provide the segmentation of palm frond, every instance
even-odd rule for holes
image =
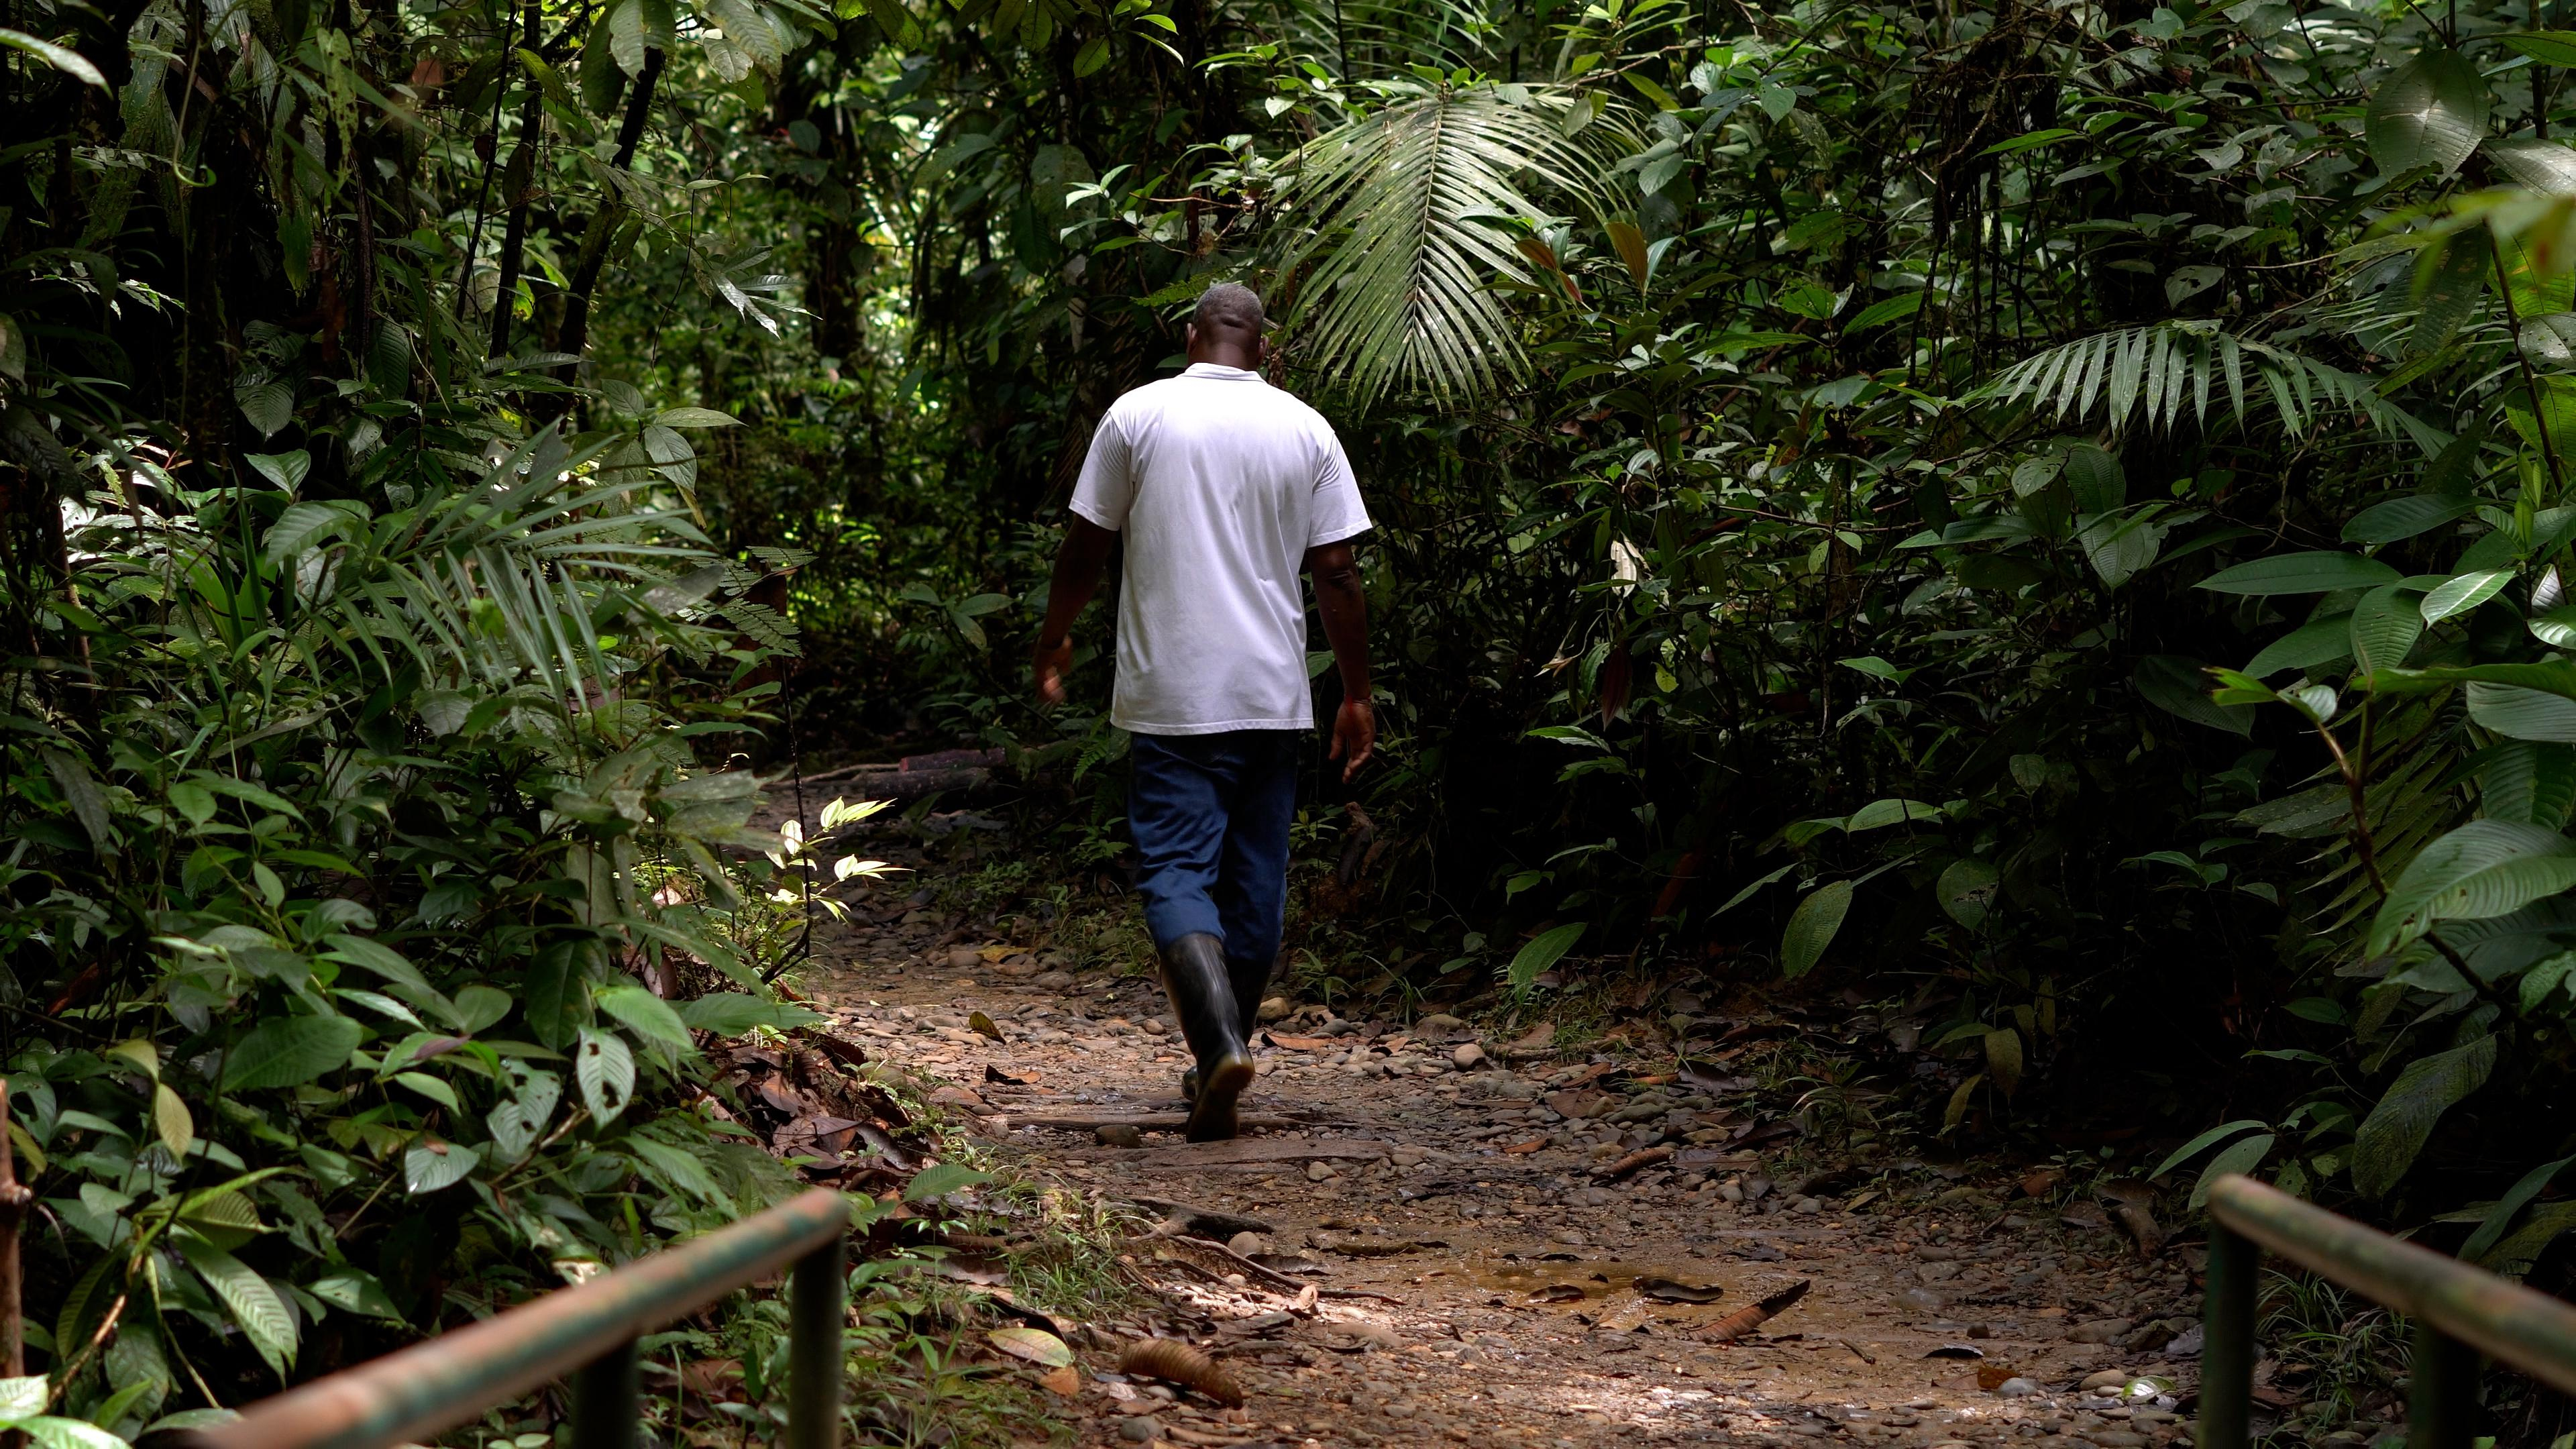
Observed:
[[[1280,206],[1296,227],[1278,248],[1280,273],[1296,287],[1289,325],[1299,340],[1300,362],[1364,402],[1394,390],[1455,400],[1487,393],[1525,367],[1519,327],[1493,280],[1529,281],[1508,233],[1494,218],[1535,218],[1543,214],[1522,188],[1528,183],[1578,198],[1600,193],[1616,130],[1598,125],[1567,133],[1569,99],[1513,86],[1428,87],[1323,135],[1297,153]]]
[[[2318,426],[2330,411],[2357,414],[2387,435],[2406,437],[2430,455],[2450,439],[2379,394],[2375,381],[2316,359],[2198,323],[2161,323],[2100,333],[2049,349],[2013,365],[1971,395],[1972,399],[2029,404],[2068,425],[2095,419],[2117,433],[2137,426],[2168,431],[2188,418],[2195,428],[2209,428],[2214,392],[2226,403],[2226,417],[2243,424],[2253,406],[2268,402],[2285,430],[2296,435]]]

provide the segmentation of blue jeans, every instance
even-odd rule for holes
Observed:
[[[1133,735],[1129,826],[1138,850],[1139,884],[1149,930],[1159,950],[1188,934],[1205,933],[1220,937],[1229,961],[1269,966],[1280,949],[1286,893],[1286,867],[1303,730],[1256,729],[1187,736]]]

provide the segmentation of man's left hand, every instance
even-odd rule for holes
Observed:
[[[1373,754],[1377,733],[1372,705],[1366,700],[1344,698],[1337,711],[1328,759],[1346,760],[1342,777],[1345,783],[1351,781]]]

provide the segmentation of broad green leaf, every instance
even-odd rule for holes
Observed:
[[[2023,1044],[2019,1032],[2010,1026],[1989,1029],[1984,1035],[1983,1044],[1987,1073],[2008,1099],[2016,1094],[2021,1081],[2024,1068]]]
[[[2498,1043],[2490,1036],[2410,1062],[2358,1129],[2352,1150],[2351,1171],[2355,1188],[2368,1197],[2382,1197],[2405,1176],[2442,1114],[2484,1085],[2495,1063]]]
[[[2471,682],[2467,692],[2470,717],[2484,727],[2510,739],[2576,744],[2576,702],[2557,694],[2505,684]]]
[[[307,1291],[318,1299],[353,1313],[387,1320],[399,1324],[404,1321],[384,1287],[372,1274],[353,1268],[344,1268],[317,1280],[307,1286]]]
[[[2102,449],[2090,444],[2081,444],[2069,450],[2065,457],[2064,472],[2075,507],[2080,514],[2108,513],[2123,507],[2127,501],[2127,484],[2120,462]]]
[[[153,1094],[153,1114],[156,1136],[175,1161],[184,1161],[194,1138],[193,1119],[186,1104],[168,1084],[155,1082]]]
[[[615,1119],[632,1099],[635,1073],[632,1052],[621,1037],[589,1028],[580,1029],[574,1051],[575,1075],[586,1106],[594,1119],[603,1125]]]
[[[2502,820],[2477,820],[2457,828],[2423,848],[2395,881],[2372,923],[2368,950],[2380,955],[2418,937],[2439,921],[2490,919],[2576,886],[2576,842],[2544,827]]]
[[[643,1040],[684,1053],[694,1050],[694,1044],[687,1026],[668,1004],[641,986],[629,982],[606,987],[595,993],[598,1007]]]
[[[2160,1178],[2222,1141],[2244,1132],[2267,1130],[2271,1124],[2258,1119],[2239,1119],[2207,1130],[2196,1136],[2163,1160],[2148,1176],[2152,1179]]]
[[[479,983],[461,988],[454,997],[454,1024],[461,1035],[472,1035],[496,1024],[507,1016],[512,1006],[510,995],[495,987]]]
[[[654,425],[672,428],[713,428],[739,425],[739,419],[717,410],[693,406],[670,409],[657,415],[653,420]]]
[[[2366,112],[2365,135],[2378,169],[2387,176],[2426,167],[2442,177],[2457,169],[2477,147],[2486,130],[2490,104],[2485,84],[2473,64],[2436,42],[2382,80],[2370,99]]]
[[[2194,660],[2168,655],[2149,655],[2140,660],[2133,675],[2133,683],[2144,700],[2182,719],[2240,735],[2251,735],[2253,710],[2247,706],[2217,703],[2209,694],[2210,681]]]
[[[107,88],[110,84],[98,67],[73,49],[13,28],[0,28],[0,48],[16,49],[36,57],[47,65],[91,86]]]
[[[2576,977],[2576,952],[2563,952],[2536,965],[2524,974],[2518,988],[2518,1006],[2525,1016],[2538,1014],[2548,1007],[2550,998]]]
[[[1985,1082],[1985,1073],[1978,1072],[1963,1080],[1953,1091],[1945,1107],[1942,1129],[1944,1133],[1954,1130],[1962,1123],[1973,1104],[1975,1090]]]
[[[2483,144],[2483,152],[2514,182],[2526,189],[2551,195],[2576,195],[2576,149],[2558,141],[2527,138],[2490,140]]]
[[[2431,624],[2453,615],[2466,612],[2494,597],[2513,577],[2512,570],[2494,570],[2460,575],[2439,586],[2426,595],[2420,606],[2425,623]]]
[[[2195,1211],[2205,1206],[2210,1190],[2218,1180],[2232,1174],[2250,1173],[2267,1157],[2276,1141],[2276,1135],[2266,1132],[2238,1139],[2215,1155],[2197,1180],[2188,1206]]]
[[[1854,894],[1854,882],[1840,879],[1823,886],[1801,901],[1785,928],[1780,949],[1784,975],[1791,978],[1801,977],[1817,965],[1837,934],[1847,914]]]
[[[2248,663],[2244,672],[2258,678],[2293,669],[2309,671],[2320,665],[2350,656],[2353,649],[2350,614],[2337,613],[2308,623],[2269,644]]]
[[[523,986],[525,1013],[529,1029],[539,1043],[560,1050],[571,1044],[580,1030],[591,1021],[590,976],[600,948],[595,938],[558,942],[541,949],[529,965]]]
[[[705,1204],[717,1204],[725,1201],[725,1195],[697,1158],[689,1152],[638,1133],[627,1136],[622,1145],[643,1162],[648,1173],[684,1195]]]
[[[2576,748],[2567,744],[2514,740],[2492,746],[2477,756],[2480,812],[2484,817],[2533,824],[2556,830],[2564,827],[2576,802]]]
[[[452,1086],[444,1080],[424,1072],[404,1071],[393,1074],[391,1080],[446,1108],[452,1113],[462,1112],[462,1106]]]
[[[323,954],[329,959],[359,966],[413,992],[416,999],[439,998],[438,994],[414,964],[391,948],[370,938],[343,933],[326,937],[326,943],[331,949]]]
[[[2401,586],[2380,586],[2365,594],[2350,616],[2350,651],[2358,669],[2365,671],[2400,668],[2426,628],[2420,610],[2405,597]]]
[[[991,1174],[977,1171],[955,1163],[939,1163],[924,1169],[914,1175],[903,1190],[904,1201],[913,1202],[927,1202],[948,1196],[967,1187],[994,1180]]]
[[[1843,825],[1848,834],[1916,821],[1938,820],[1944,817],[1940,808],[1918,800],[1891,798],[1872,802],[1852,814]]]
[[[2562,67],[2576,67],[2576,32],[2557,30],[2538,30],[2498,35],[2494,38],[2508,48],[2543,64]]]
[[[37,1449],[129,1449],[127,1442],[108,1431],[86,1421],[51,1415],[40,1415],[18,1421],[17,1426]]]
[[[1974,858],[1961,857],[1945,868],[1935,884],[1935,893],[1942,910],[1959,924],[1972,931],[1978,929],[1989,914],[1999,876],[1994,865]]]
[[[2346,542],[2378,547],[2415,537],[2467,516],[2475,507],[2475,499],[2460,494],[2411,494],[2385,500],[2364,509],[2345,524],[2341,537]]]
[[[2328,551],[2319,551],[2269,557],[2239,564],[2201,581],[2196,587],[2216,592],[2260,596],[2288,595],[2371,588],[2398,582],[2404,575],[2391,566],[2359,555]]]
[[[405,1189],[414,1196],[436,1192],[465,1180],[480,1163],[480,1151],[473,1146],[445,1141],[434,1136],[425,1135],[406,1149],[404,1160]]]
[[[766,1001],[746,993],[715,993],[675,1004],[674,1008],[680,1021],[693,1030],[706,1031],[722,1038],[740,1037],[758,1026],[787,1030],[822,1022],[825,1018],[805,1007]]]
[[[192,1229],[177,1228],[170,1235],[191,1268],[223,1304],[257,1352],[281,1378],[291,1370],[298,1345],[297,1324],[269,1283],[245,1264]]]
[[[2560,650],[2576,648],[2576,605],[2566,605],[2548,611],[2527,621],[2529,632],[2543,643]]]
[[[226,1056],[222,1086],[227,1091],[247,1091],[290,1087],[309,1082],[346,1064],[364,1032],[356,1020],[338,1016],[295,1016],[265,1020],[242,1038]]]
[[[1516,990],[1525,990],[1542,974],[1552,967],[1573,947],[1589,923],[1576,922],[1558,926],[1530,940],[1516,953],[1507,970],[1508,983]]]

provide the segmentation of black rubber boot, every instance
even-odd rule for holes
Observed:
[[[1197,1088],[1184,1134],[1191,1141],[1223,1140],[1237,1135],[1236,1101],[1255,1076],[1255,1064],[1245,1041],[1220,939],[1211,933],[1196,933],[1180,938],[1164,950],[1161,963],[1165,989],[1197,1064]]]
[[[1247,1042],[1252,1041],[1258,1022],[1258,1010],[1272,974],[1273,964],[1267,961],[1246,961],[1228,958],[1227,967],[1231,986],[1238,1009],[1242,1035]]]
[[[1247,1043],[1252,1040],[1258,1023],[1259,1006],[1272,973],[1272,967],[1264,963],[1243,961],[1228,957],[1226,966],[1239,1015],[1241,1034]],[[1180,1080],[1180,1094],[1184,1103],[1194,1103],[1198,1095],[1199,1071],[1194,1067],[1183,1071]]]

